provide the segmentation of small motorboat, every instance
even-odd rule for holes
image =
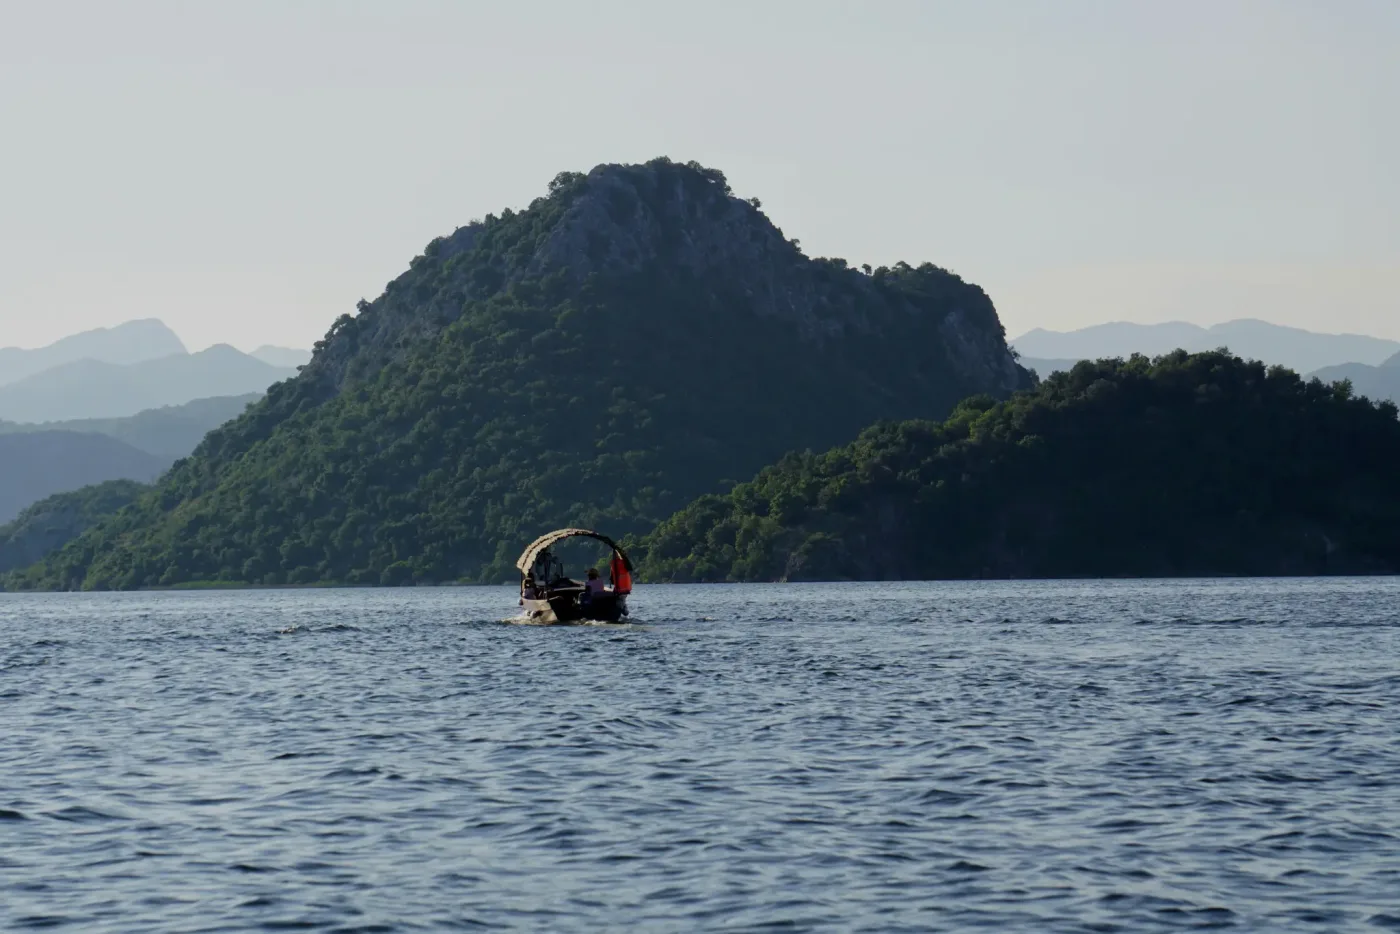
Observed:
[[[562,623],[586,621],[618,622],[628,615],[627,597],[632,591],[632,563],[620,546],[605,535],[588,529],[568,528],[554,531],[540,537],[528,546],[516,563],[521,575],[520,606],[531,623]],[[612,549],[608,569],[609,579],[601,583],[575,580],[565,575],[563,565],[552,550],[559,542],[578,537],[593,538]]]

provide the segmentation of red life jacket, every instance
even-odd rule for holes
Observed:
[[[615,551],[612,556],[610,566],[610,574],[614,587],[614,592],[618,594],[629,594],[632,589],[632,581],[631,576],[621,555]]]

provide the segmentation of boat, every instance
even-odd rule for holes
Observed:
[[[590,621],[617,622],[628,616],[627,599],[632,590],[633,565],[624,551],[614,540],[596,531],[579,528],[567,528],[553,531],[537,538],[522,553],[516,565],[521,574],[520,605],[528,621],[542,624]],[[592,538],[611,548],[606,591],[589,593],[586,584],[565,575],[563,566],[552,550],[559,542],[578,537]]]

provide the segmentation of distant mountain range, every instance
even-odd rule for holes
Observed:
[[[1041,372],[1032,361],[1049,365],[1059,362],[1108,357],[1126,357],[1136,352],[1154,356],[1180,348],[1195,352],[1227,347],[1236,355],[1287,367],[1303,374],[1334,365],[1357,363],[1377,366],[1400,353],[1400,342],[1361,335],[1317,333],[1252,319],[1239,319],[1207,328],[1181,321],[1153,325],[1113,322],[1068,332],[1035,329],[1010,342],[1023,357],[1022,364]]]
[[[51,495],[114,479],[125,479],[147,482],[154,481],[169,465],[169,460],[141,450],[109,436],[66,431],[47,431],[0,435],[0,523],[9,522],[28,506]]]
[[[19,381],[52,368],[85,360],[121,365],[133,364],[168,356],[188,353],[186,347],[174,333],[159,320],[145,319],[128,322],[111,328],[97,329],[73,335],[39,349],[0,348],[0,386]]]
[[[195,354],[182,353],[125,365],[87,359],[65,363],[0,387],[0,419],[19,422],[41,422],[129,416],[148,409],[181,404],[197,399],[263,392],[272,384],[295,375],[295,368],[274,366],[227,345],[218,345]]]
[[[191,454],[208,432],[239,415],[262,395],[255,393],[197,400],[182,405],[149,410],[124,418],[79,420],[33,424],[0,422],[0,525],[23,509],[51,494],[67,493],[92,484],[126,479],[149,482],[175,462]]]
[[[199,399],[180,405],[147,410],[132,416],[106,419],[86,419],[35,424],[0,421],[0,434],[35,433],[57,431],[88,433],[105,435],[172,462],[189,455],[209,431],[238,416],[251,404],[261,398],[261,392],[241,395]]]
[[[1356,393],[1376,400],[1385,399],[1400,403],[1400,353],[1378,366],[1352,363],[1323,368],[1310,374],[1326,382],[1333,382],[1345,379],[1350,380]]]
[[[145,319],[75,334],[38,349],[0,348],[0,421],[42,422],[129,417],[145,410],[221,396],[240,396],[263,392],[273,383],[288,378],[310,360],[311,351],[266,344],[247,354],[225,344],[191,354],[177,335],[158,319]]]
[[[178,460],[189,455],[210,430],[238,416],[271,385],[293,375],[311,356],[308,351],[265,345],[250,355],[224,344],[191,354],[176,335],[159,320],[142,320],[77,334],[39,349],[0,348],[0,525],[40,499],[112,480],[152,481]],[[56,508],[67,525],[74,514],[66,500]],[[73,503],[106,502],[102,496],[81,494]],[[49,510],[32,529],[44,530],[52,524]]]
[[[1080,360],[1131,356],[1134,352],[1154,356],[1180,348],[1195,352],[1224,345],[1239,356],[1288,367],[1306,376],[1332,382],[1349,378],[1356,393],[1373,399],[1400,402],[1400,342],[1360,335],[1316,333],[1255,320],[1238,320],[1208,328],[1177,322],[1155,325],[1109,323],[1066,333],[1036,329],[1011,342],[1022,355],[1019,362],[1043,379],[1052,372],[1070,369]]]

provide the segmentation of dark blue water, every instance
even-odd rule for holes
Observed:
[[[633,599],[640,626],[544,627],[502,624],[514,607],[508,589],[0,596],[0,929],[51,926],[83,931],[430,930],[1162,931],[1211,927],[1261,931],[1400,930],[1400,581],[1326,581],[645,587]]]

